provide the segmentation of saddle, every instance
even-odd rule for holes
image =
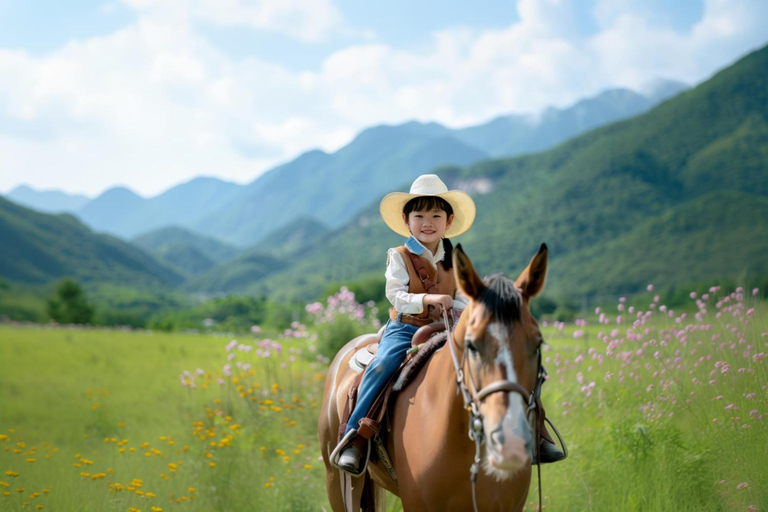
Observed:
[[[381,426],[387,416],[388,406],[395,392],[402,390],[411,382],[434,352],[444,344],[447,339],[443,322],[435,322],[419,329],[414,335],[409,353],[402,365],[393,375],[375,400],[371,408],[362,420],[354,433],[369,442],[365,459],[374,462],[381,461],[392,480],[398,481],[381,435]],[[349,418],[355,406],[359,387],[366,369],[375,356],[384,328],[379,331],[377,342],[358,348],[350,360],[349,365],[357,374],[347,394],[347,398],[341,419],[338,436],[338,444],[333,454],[338,454],[355,436],[344,436]],[[370,440],[374,440],[375,450],[371,449]],[[366,470],[367,462],[361,469],[360,475]],[[369,341],[369,338],[361,342]]]

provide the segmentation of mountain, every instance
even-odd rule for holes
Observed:
[[[180,275],[136,247],[112,236],[94,233],[70,214],[49,214],[37,212],[0,197],[0,237],[3,241],[3,249],[0,253],[0,275],[14,282],[31,283],[44,283],[66,276],[74,277],[84,282],[117,283],[127,283],[135,287],[148,286],[175,286],[183,280]]]
[[[79,218],[94,229],[116,234],[127,239],[161,228],[176,225],[189,227],[202,216],[225,205],[233,193],[241,189],[239,185],[214,178],[200,177],[172,188],[161,194],[147,200],[124,188],[114,188],[107,191],[76,212]]]
[[[681,84],[660,81],[646,97],[625,89],[607,91],[566,109],[549,109],[538,118],[511,115],[502,117],[475,127],[452,129],[433,123],[408,122],[397,126],[378,126],[363,131],[348,145],[331,155],[315,149],[265,173],[250,184],[243,186],[211,178],[198,178],[177,186],[156,197],[145,199],[124,188],[111,189],[83,206],[74,213],[95,230],[109,232],[128,239],[169,226],[180,226],[243,248],[251,246],[272,230],[295,219],[308,215],[331,227],[339,227],[349,220],[362,202],[370,200],[387,191],[392,183],[406,182],[418,175],[444,165],[465,165],[493,156],[502,157],[542,150],[599,125],[638,114],[664,98],[681,90]],[[275,220],[273,214],[280,207],[286,213]]]
[[[93,229],[97,231],[105,231],[115,234],[124,235],[131,232],[130,221],[131,216],[145,204],[146,200],[129,189],[124,187],[115,187],[106,191],[85,205],[76,212],[77,217]]]
[[[177,268],[187,275],[195,275],[205,272],[219,263],[232,259],[241,252],[241,250],[212,238],[199,235],[181,227],[174,226],[157,230],[133,239],[132,243],[141,247],[168,265]]]
[[[77,210],[87,203],[91,199],[83,195],[69,194],[61,191],[53,190],[40,191],[26,185],[19,185],[6,195],[6,198],[14,202],[42,212],[53,213],[73,212]]]
[[[570,138],[598,127],[635,116],[647,111],[659,103],[685,90],[686,86],[680,82],[663,81],[656,84],[648,97],[627,89],[613,89],[605,91],[594,97],[581,100],[574,105],[564,109],[548,108],[538,118],[531,116],[511,115],[499,117],[485,124],[457,130],[455,136],[459,139],[478,148],[495,157],[508,157],[528,153],[538,152],[552,147]]]
[[[450,188],[461,188],[473,194],[479,210],[474,227],[459,239],[481,273],[502,272],[514,275],[522,269],[541,242],[549,244],[551,260],[547,291],[565,297],[637,292],[650,282],[660,286],[684,282],[766,275],[768,267],[765,259],[768,177],[768,46],[749,55],[697,87],[668,100],[641,116],[599,128],[538,154],[480,162],[464,168],[446,168],[440,174]],[[283,269],[248,285],[252,293],[312,299],[329,283],[372,275],[382,278],[386,248],[402,242],[379,219],[375,201],[356,214],[354,221],[342,226]]]
[[[190,280],[185,287],[190,290],[208,292],[243,293],[253,283],[285,268],[298,258],[302,258],[303,252],[317,244],[322,244],[329,232],[328,228],[311,217],[304,217],[295,220],[265,236],[256,246],[233,259],[220,264],[201,275]]]
[[[439,136],[406,127],[380,126],[364,130],[351,143],[332,154],[316,151],[308,152],[291,162],[270,171],[261,176],[220,209],[194,225],[196,230],[242,246],[252,245],[269,232],[303,216],[310,216],[331,227],[336,227],[349,220],[361,204],[381,195],[394,183],[405,182],[443,165],[465,165],[486,158],[484,153],[451,137]]]

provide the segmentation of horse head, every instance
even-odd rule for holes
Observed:
[[[544,243],[515,282],[498,274],[482,280],[459,245],[454,252],[454,268],[459,288],[470,300],[454,333],[454,343],[463,349],[463,369],[469,390],[477,410],[475,431],[484,437],[486,451],[483,463],[486,473],[500,480],[509,479],[521,469],[529,466],[535,447],[535,418],[530,418],[528,412],[534,403],[533,397],[540,371],[540,353],[543,341],[538,325],[529,309],[529,301],[543,289],[547,269],[547,249]]]

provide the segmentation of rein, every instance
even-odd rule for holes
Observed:
[[[508,380],[498,380],[477,391],[474,381],[470,372],[471,391],[467,386],[463,369],[467,350],[465,346],[460,362],[455,350],[453,337],[446,309],[442,308],[442,313],[453,363],[456,374],[457,392],[461,392],[464,402],[464,406],[469,415],[469,438],[475,442],[475,454],[474,461],[470,468],[470,477],[474,512],[478,512],[476,490],[476,482],[480,467],[482,446],[485,440],[483,421],[479,406],[488,396],[500,392],[515,392],[521,395],[527,402],[526,414],[528,418],[534,417],[534,440],[536,447],[538,492],[539,509],[541,509],[542,499],[540,452],[541,433],[539,425],[540,397],[541,387],[546,379],[546,372],[541,364],[541,352],[538,357],[538,374],[537,381],[534,391],[530,392],[518,383]]]

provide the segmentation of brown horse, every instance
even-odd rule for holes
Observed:
[[[454,270],[459,288],[470,300],[453,333],[453,339],[435,353],[411,384],[397,394],[391,405],[391,431],[386,434],[386,447],[396,471],[396,482],[380,463],[369,465],[368,470],[376,486],[376,497],[382,499],[384,489],[400,497],[404,511],[472,511],[473,503],[470,468],[475,460],[476,444],[468,435],[470,429],[468,413],[461,393],[457,392],[457,374],[448,343],[452,343],[479,413],[476,428],[483,434],[481,465],[476,481],[476,504],[480,511],[520,511],[525,504],[531,477],[531,460],[536,420],[527,417],[529,395],[535,390],[539,373],[542,338],[537,323],[529,311],[529,300],[543,289],[547,267],[547,249],[544,244],[515,282],[499,275],[481,280],[459,245],[454,251]],[[345,512],[340,471],[329,464],[329,455],[336,445],[340,418],[354,374],[347,364],[356,348],[375,342],[375,335],[357,337],[340,350],[329,368],[319,422],[319,435],[326,468],[327,492],[333,512]],[[352,510],[358,511],[364,480],[360,477],[353,480]],[[378,499],[377,511],[384,500]]]

